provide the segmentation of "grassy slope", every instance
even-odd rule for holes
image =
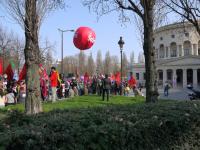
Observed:
[[[95,107],[99,107],[111,105],[122,105],[140,103],[144,102],[144,97],[131,97],[115,96],[111,96],[109,101],[102,101],[102,98],[98,96],[94,95],[91,96],[85,96],[75,97],[71,99],[61,100],[63,101],[58,101],[55,103],[47,102],[43,103],[43,108],[44,112],[47,112],[56,109],[67,109],[82,108]],[[2,109],[4,111],[16,109],[22,112],[23,110],[24,112],[24,105],[20,104],[16,104],[18,105],[10,106],[6,107]]]

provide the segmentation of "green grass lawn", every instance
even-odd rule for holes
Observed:
[[[110,101],[102,101],[102,97],[94,95],[91,95],[87,96],[80,96],[68,99],[58,100],[58,101],[54,103],[50,102],[44,102],[43,105],[43,111],[46,112],[56,109],[66,109],[83,108],[100,107],[114,105],[124,105],[131,104],[142,103],[144,102],[144,98],[142,97],[134,97],[116,96],[111,96],[109,100]],[[16,105],[8,106],[4,108],[2,108],[2,113],[0,113],[0,118],[5,115],[2,114],[6,112],[9,110],[18,110],[22,112],[24,111],[24,105],[22,104],[18,104]]]

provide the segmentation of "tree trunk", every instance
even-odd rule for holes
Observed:
[[[25,36],[26,40],[24,52],[25,54],[25,61],[27,69],[26,76],[26,91],[25,110],[26,114],[34,114],[38,113],[42,111],[41,98],[40,90],[39,73],[39,65],[40,61],[38,41],[38,17],[36,11],[36,0],[26,0],[25,5],[26,3],[26,7],[25,26]]]
[[[157,79],[157,76],[155,62],[155,53],[153,49],[153,6],[150,6],[152,4],[149,4],[149,6],[147,4],[146,9],[144,9],[144,46],[143,44],[145,59],[146,77],[146,102],[156,102],[158,99]]]

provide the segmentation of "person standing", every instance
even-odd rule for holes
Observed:
[[[52,91],[52,102],[55,102],[56,100],[56,92],[58,91],[56,91],[58,84],[58,73],[56,72],[56,68],[55,67],[51,67],[50,79]]]
[[[102,80],[100,76],[99,76],[97,80],[97,92],[98,96],[101,96],[102,94]]]
[[[164,85],[164,96],[168,96],[169,94],[169,89],[170,87],[168,82],[166,81]]]
[[[107,102],[109,99],[109,94],[111,87],[111,80],[109,79],[107,74],[105,74],[105,78],[103,80],[103,98],[102,96],[104,102],[105,94],[106,92],[107,95]]]
[[[132,89],[134,94],[136,94],[136,86],[137,82],[135,78],[136,77],[134,77],[132,72],[130,72],[130,79],[128,80],[128,84],[131,89]]]

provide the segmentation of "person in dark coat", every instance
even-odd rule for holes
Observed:
[[[164,85],[164,96],[168,96],[169,94],[169,90],[170,86],[168,82],[166,81]]]
[[[104,101],[105,96],[105,92],[107,95],[107,102],[109,99],[109,94],[111,87],[111,80],[109,79],[107,74],[106,74],[104,79],[103,80],[103,97],[102,97]]]

